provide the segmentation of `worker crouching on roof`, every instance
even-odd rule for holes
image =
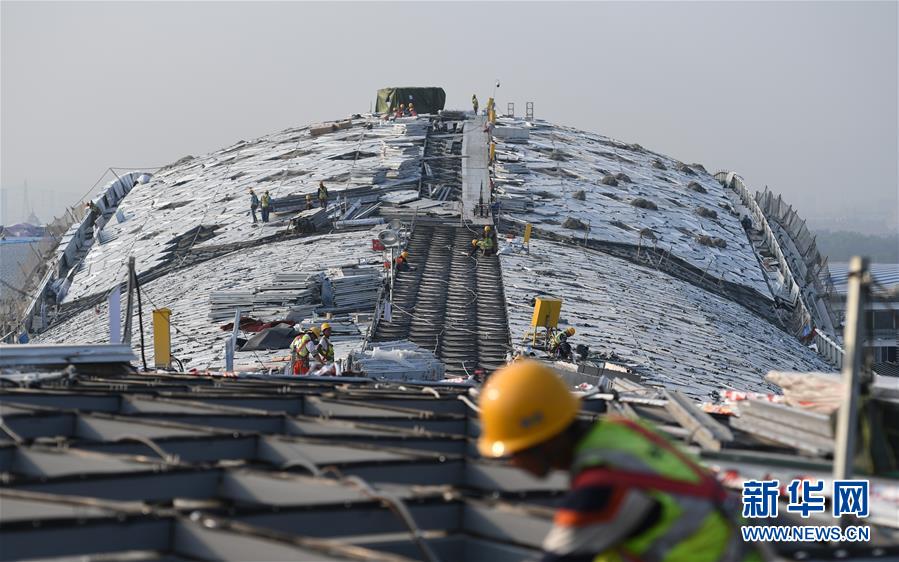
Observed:
[[[316,352],[319,338],[321,333],[318,327],[312,327],[304,333],[296,337],[290,345],[291,351],[291,357],[294,375],[304,375],[309,372],[311,359]]]
[[[410,271],[410,266],[408,260],[409,253],[404,249],[397,257],[395,260],[395,267],[397,272],[404,271]]]
[[[571,345],[567,342],[568,338],[572,337],[576,332],[575,328],[570,327],[565,330],[556,332],[550,339],[549,352],[556,358],[570,361],[572,358],[572,352]]]
[[[495,234],[490,226],[488,225],[484,227],[484,232],[483,236],[480,240],[476,239],[472,239],[472,248],[469,255],[475,255],[479,249],[485,257],[491,255],[495,254],[496,242]]]
[[[484,457],[505,458],[514,466],[541,478],[556,470],[569,470],[572,484],[555,517],[553,527],[544,541],[545,560],[586,560],[620,562],[636,560],[676,562],[681,561],[762,560],[749,544],[744,542],[730,510],[724,506],[725,492],[715,478],[695,461],[648,427],[623,418],[607,418],[593,424],[576,418],[581,403],[550,368],[530,359],[510,364],[495,373],[482,388],[479,404],[482,429],[477,448]]]

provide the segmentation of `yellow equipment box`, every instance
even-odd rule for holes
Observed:
[[[539,327],[554,328],[558,325],[562,303],[562,299],[542,298],[537,298],[535,303],[531,326],[535,328]]]

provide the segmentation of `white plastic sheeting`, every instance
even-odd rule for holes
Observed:
[[[720,184],[698,166],[687,166],[669,157],[599,135],[537,121],[529,130],[530,140],[525,144],[499,141],[497,151],[497,189],[501,199],[511,199],[505,211],[515,218],[564,236],[656,247],[683,259],[711,276],[747,286],[770,298],[770,294],[750,243]],[[711,247],[698,243],[701,236],[723,239],[727,248]],[[562,224],[569,217],[589,226],[589,231],[564,228]],[[657,205],[657,210],[641,208],[631,204],[639,197]],[[527,125],[520,119],[502,118],[499,125],[521,127]],[[708,218],[696,214],[700,207],[714,211],[718,218]],[[615,179],[616,186],[604,184],[602,179],[624,173],[627,178]],[[573,196],[583,190],[583,201]],[[646,237],[645,231],[651,231],[654,239]]]
[[[830,365],[790,335],[735,303],[659,272],[602,253],[540,240],[531,240],[530,254],[501,254],[503,277],[513,342],[519,340],[530,326],[532,297],[549,296],[563,299],[560,326],[574,326],[577,331],[571,344],[586,344],[595,352],[613,352],[624,359],[638,364],[648,380],[699,398],[704,398],[713,390],[729,388],[765,392],[774,389],[762,380],[768,370],[789,368],[795,371],[828,371]]]

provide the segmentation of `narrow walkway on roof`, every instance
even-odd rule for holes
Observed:
[[[510,348],[508,324],[499,260],[497,256],[470,255],[471,239],[477,232],[465,227],[433,225],[418,225],[407,247],[412,270],[399,273],[394,286],[391,321],[379,323],[374,342],[407,339],[431,351],[445,363],[447,376],[473,375],[478,369],[487,375],[502,365]]]
[[[487,117],[474,115],[466,120],[463,137],[462,150],[463,155],[462,170],[462,216],[465,221],[477,225],[494,224],[486,210],[490,204],[490,194],[488,168],[488,135],[485,129]],[[486,211],[479,214],[479,210]]]

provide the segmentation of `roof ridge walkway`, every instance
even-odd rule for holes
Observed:
[[[490,205],[490,194],[488,168],[488,134],[485,129],[486,125],[486,117],[475,115],[466,120],[463,131],[462,156],[462,217],[465,222],[482,226],[494,223],[489,215],[484,217],[477,214],[480,205]]]

